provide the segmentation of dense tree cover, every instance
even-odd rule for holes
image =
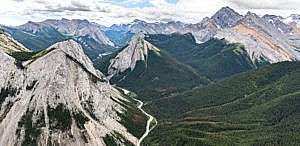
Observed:
[[[300,62],[283,62],[277,64],[269,65],[260,69],[237,75],[215,83],[202,88],[195,89],[176,95],[166,98],[160,99],[148,104],[147,107],[154,116],[159,119],[159,124],[145,141],[144,143],[162,145],[257,145],[296,145],[300,143],[300,105]]]
[[[174,57],[180,61],[186,64],[191,66],[199,72],[207,76],[212,80],[217,80],[225,78],[235,74],[247,71],[258,67],[267,63],[263,62],[259,62],[255,63],[252,62],[243,45],[239,44],[232,44],[223,39],[212,39],[206,42],[201,44],[197,44],[191,34],[179,35],[181,34],[175,34],[167,35],[157,34],[155,35],[147,35],[145,40],[147,40],[156,46],[170,53]]]
[[[120,86],[135,92],[140,96],[138,97],[148,100],[152,98],[159,98],[169,94],[181,92],[185,90],[190,89],[196,86],[205,85],[210,82],[204,77],[200,75],[195,71],[189,67],[179,62],[167,54],[160,50],[160,55],[157,55],[153,50],[149,50],[148,54],[147,61],[141,61],[137,62],[136,66],[133,71],[128,71],[123,73],[123,75],[117,76],[111,79],[111,83],[115,83]],[[122,78],[126,75],[125,79]]]
[[[171,56],[169,54],[162,50],[159,51],[159,55],[154,50],[149,50],[148,52],[147,61],[138,61],[135,68],[132,71],[129,69],[122,73],[117,76],[115,76],[109,81],[113,84],[116,84],[122,87],[135,92],[141,98],[148,100],[152,98],[157,98],[174,93],[177,93],[194,87],[208,84],[209,80],[195,71],[195,70],[188,66],[178,61]],[[94,65],[103,72],[106,73],[109,65],[109,60],[117,55],[118,52],[113,54],[98,62]]]

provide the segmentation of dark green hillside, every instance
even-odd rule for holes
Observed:
[[[280,145],[284,146],[289,145],[299,145],[300,141],[300,62],[283,62],[278,64],[268,65],[260,69],[234,76],[202,88],[195,89],[176,95],[170,97],[157,100],[147,105],[147,107],[159,120],[159,124],[150,135],[145,142],[150,144],[165,145],[186,145],[190,146],[203,145]]]
[[[144,99],[149,100],[149,98],[159,98],[166,95],[183,91],[194,87],[208,84],[209,82],[204,76],[200,75],[194,70],[192,68],[181,63],[176,60],[162,50],[160,52],[156,52],[152,50],[149,50],[147,58],[147,62],[139,61],[133,71],[127,70],[123,74],[113,77],[110,81],[111,83],[135,92],[136,92],[139,97]],[[107,73],[107,69],[109,64],[109,60],[117,55],[117,53],[127,46],[118,51],[106,57],[101,60],[97,60],[97,62],[93,65],[104,73]]]
[[[197,46],[196,42],[192,34],[191,33],[183,34],[185,35],[175,33],[173,34],[168,35],[158,34],[154,34],[146,35],[145,39],[151,43],[159,48],[163,49],[168,52],[174,57],[180,60],[184,58],[184,56],[183,56],[187,50],[191,49]]]
[[[116,84],[120,86],[135,92],[142,98],[149,100],[149,98],[159,98],[165,95],[169,95],[169,94],[178,92],[195,87],[195,86],[204,85],[208,84],[208,80],[202,76],[198,74],[191,68],[185,65],[180,63],[173,58],[161,51],[159,56],[155,51],[149,50],[147,62],[141,62],[143,61],[138,62],[134,70],[129,72],[129,70],[122,75],[115,77],[111,79],[111,83]]]
[[[148,35],[145,39],[158,47],[168,52],[177,59],[182,62],[191,66],[199,72],[203,73],[211,79],[213,80],[217,80],[225,78],[235,74],[247,71],[258,67],[261,63],[253,64],[244,47],[240,44],[231,44],[227,42],[223,39],[221,40],[217,39],[213,39],[201,44],[196,44],[195,40],[191,34],[180,35],[180,34],[163,35],[159,34],[160,35]]]

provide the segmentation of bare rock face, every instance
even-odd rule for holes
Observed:
[[[117,54],[114,58],[110,60],[110,64],[108,68],[108,71],[109,77],[116,75],[125,71],[128,69],[132,70],[134,69],[137,62],[138,61],[147,61],[148,50],[158,50],[157,48],[145,40],[144,39],[144,34],[140,33],[137,33],[132,39],[126,47]]]
[[[211,17],[211,18],[215,24],[219,26],[219,28],[226,28],[234,26],[244,17],[229,7],[224,7],[222,8]]]
[[[8,34],[2,30],[0,30],[0,46],[3,51],[8,52],[15,51],[13,52],[26,51],[30,51],[26,48],[21,44],[16,41]]]
[[[282,21],[286,23],[294,26],[298,28],[300,28],[300,15],[294,14],[293,14],[289,16],[288,17],[283,19]]]
[[[29,22],[23,25],[16,27],[20,29],[21,29],[35,33],[36,32],[50,27],[56,29],[61,33],[66,36],[75,37],[79,37],[88,36],[92,38],[97,42],[100,44],[108,45],[110,46],[114,46],[114,45],[103,33],[100,29],[98,25],[88,22],[90,21],[85,20],[81,20],[75,19],[71,20],[65,19],[64,18],[60,20],[53,19],[49,19],[41,22]]]
[[[217,27],[220,27],[216,25],[211,18],[206,17],[199,23],[187,25],[186,27],[181,30],[180,29],[180,33],[192,33],[195,38],[195,39],[197,43],[201,43],[205,42],[209,40],[215,36],[217,32],[220,28]]]
[[[224,38],[231,42],[238,43],[242,43],[245,47],[247,51],[253,62],[259,61],[266,61],[270,63],[274,63],[284,61],[291,61],[300,59],[300,54],[297,48],[290,44],[290,41],[286,35],[272,23],[263,18],[261,18],[254,13],[248,12],[240,22],[239,24],[233,27],[228,28],[218,32],[215,37],[220,38]]]
[[[57,43],[45,50],[36,58],[23,63],[24,68],[20,69],[15,65],[16,60],[4,52],[4,48],[0,45],[0,86],[1,90],[0,95],[0,143],[3,145],[30,145],[34,144],[41,145],[105,145],[103,137],[117,133],[126,140],[137,145],[138,139],[131,134],[127,130],[120,122],[121,118],[117,115],[126,111],[125,107],[119,104],[122,101],[128,101],[118,90],[111,86],[100,72],[94,69],[90,61],[84,54],[81,46],[71,39],[66,41]],[[122,144],[125,141],[119,140],[118,143]]]

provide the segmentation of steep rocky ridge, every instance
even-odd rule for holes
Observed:
[[[288,61],[299,60],[300,58],[298,49],[289,43],[289,41],[285,35],[273,25],[269,22],[253,13],[248,12],[240,22],[239,24],[233,27],[228,28],[218,32],[215,37],[220,38],[224,38],[231,42],[236,42],[244,44],[247,51],[253,62],[258,61],[265,61],[273,63],[284,61]]]
[[[110,60],[110,63],[108,68],[108,72],[109,76],[113,76],[123,72],[128,69],[132,70],[135,68],[137,61],[146,61],[147,59],[148,51],[149,49],[158,51],[159,54],[159,50],[143,39],[145,34],[139,33],[137,34],[136,34],[125,48],[117,54],[117,55],[114,59]]]
[[[137,144],[138,139],[136,137],[141,135],[133,136],[121,122],[128,108],[132,108],[131,100],[109,84],[105,78],[100,72],[93,68],[91,61],[86,57],[80,45],[71,39],[51,46],[37,58],[31,59],[22,62],[23,68],[16,66],[16,59],[5,53],[2,44],[0,47],[0,86],[1,84],[0,101],[1,106],[0,111],[0,143],[6,145],[26,145],[30,144],[45,145],[109,145],[104,138],[110,137],[117,143],[121,144],[128,143]],[[143,118],[143,114],[137,115]]]

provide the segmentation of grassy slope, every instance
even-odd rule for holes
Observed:
[[[191,34],[180,35],[180,34],[163,35],[159,34],[160,35],[148,35],[145,39],[158,47],[165,50],[171,54],[180,61],[191,66],[201,73],[203,73],[211,79],[216,80],[222,79],[238,73],[244,72],[257,67],[257,65],[252,63],[244,47],[240,44],[232,44],[228,43],[224,40],[213,39],[204,43],[200,44],[196,44],[195,40]]]
[[[300,142],[300,82],[300,62],[284,62],[279,64],[269,65],[261,69],[252,71],[238,75],[229,78],[202,88],[191,90],[178,95],[154,101],[146,107],[159,119],[159,124],[146,140],[146,143],[162,145],[253,145],[298,145]]]

